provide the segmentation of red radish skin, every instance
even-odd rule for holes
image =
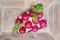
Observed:
[[[38,20],[34,21],[33,20],[31,21],[35,24],[38,24],[40,22]]]
[[[29,19],[29,15],[27,13],[23,13],[25,14],[22,14],[22,19],[25,21]]]
[[[15,24],[20,24],[24,21],[23,20],[18,18],[15,22]]]
[[[28,20],[25,24],[25,27],[29,29],[32,28],[32,23],[29,21]]]
[[[26,28],[25,27],[21,27],[19,30],[20,35],[21,34],[25,34],[26,32]]]
[[[40,28],[44,28],[48,25],[47,24],[46,20],[41,20],[40,22],[39,20]]]
[[[43,16],[43,12],[39,12],[38,14],[38,18],[42,18]]]
[[[33,32],[37,32],[38,30],[38,26],[34,25],[32,28],[32,30]]]
[[[31,18],[34,14],[34,11],[30,10],[29,11],[29,15]]]
[[[15,24],[21,24],[23,21],[24,25],[25,26],[20,27],[18,31],[19,34],[25,34],[27,32],[32,32],[30,31],[37,32],[39,29],[44,28],[47,26],[47,22],[48,21],[44,20],[44,13],[42,12],[36,12],[41,10],[38,10],[35,8],[40,5],[36,5],[34,7],[30,9],[25,12],[20,16],[18,17],[20,18],[16,19]],[[35,9],[37,10],[33,10],[31,9]],[[43,10],[42,9],[42,11],[43,11]]]

